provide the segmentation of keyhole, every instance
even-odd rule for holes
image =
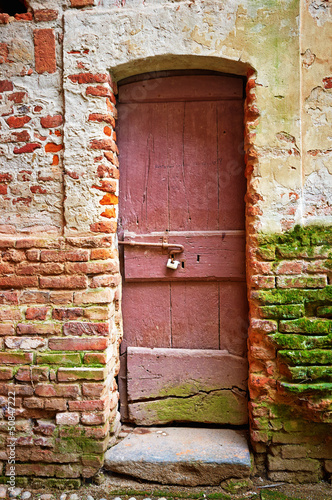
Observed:
[[[184,270],[185,265],[184,261],[181,262],[181,266]]]
[[[197,262],[200,262],[200,255],[197,255]]]

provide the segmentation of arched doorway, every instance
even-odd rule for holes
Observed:
[[[245,191],[243,140],[243,78],[214,72],[213,71],[167,71],[133,77],[119,82],[118,110],[119,118],[117,131],[120,156],[119,239],[122,255],[124,339],[121,346],[120,396],[122,420],[139,425],[149,425],[179,422],[244,426],[247,422],[247,362],[246,358],[247,308],[245,273],[244,197]]]

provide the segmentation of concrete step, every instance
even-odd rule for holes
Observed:
[[[230,478],[247,478],[250,473],[250,457],[246,433],[241,431],[227,429],[180,427],[137,427],[120,442],[106,452],[105,461],[105,468],[111,471],[141,479],[160,483],[191,486],[204,485],[219,485],[221,481]]]

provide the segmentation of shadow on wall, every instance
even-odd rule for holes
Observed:
[[[27,3],[23,0],[0,0],[0,13],[5,13],[11,15],[9,16],[13,16],[16,14],[27,13],[27,7],[28,7]]]

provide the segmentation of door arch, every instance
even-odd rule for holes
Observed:
[[[243,140],[243,78],[214,72],[213,71],[169,71],[137,76],[119,82],[118,112],[119,118],[117,131],[120,157],[119,237],[122,254],[124,338],[121,347],[120,394],[122,419],[141,425],[161,424],[177,421],[240,425],[247,424],[247,362],[246,358],[247,310],[245,275],[244,197],[245,191]],[[179,262],[176,269],[167,266],[167,260]],[[165,248],[166,244],[180,245],[171,251]],[[183,252],[175,253],[183,245]]]

